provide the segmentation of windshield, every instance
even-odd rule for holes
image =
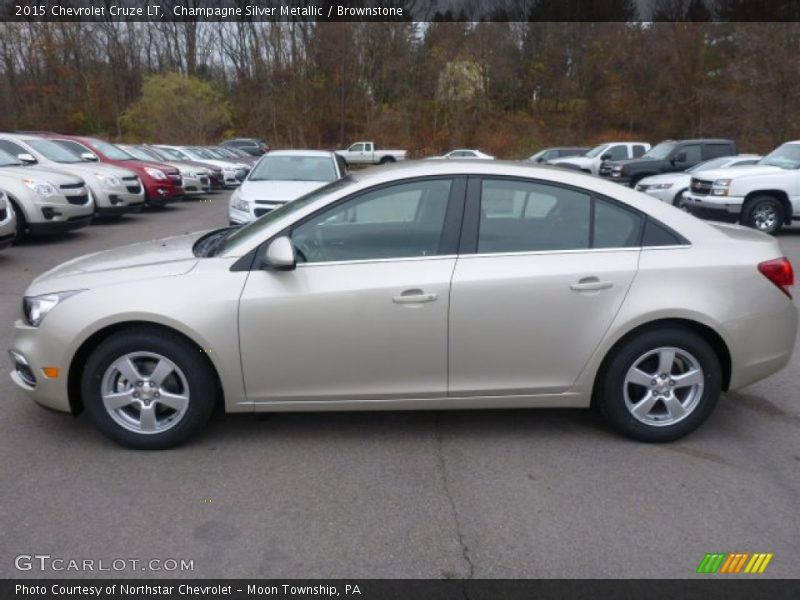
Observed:
[[[643,155],[642,158],[646,158],[660,160],[665,159],[676,146],[676,143],[672,142],[663,142],[658,144]]]
[[[12,155],[3,150],[0,150],[0,167],[5,166],[17,166],[24,164],[21,162]]]
[[[94,139],[89,141],[96,149],[110,159],[115,160],[131,160],[133,157],[128,153],[116,146],[107,142],[100,140]]]
[[[588,151],[584,156],[592,158],[599,156],[610,146],[607,144],[601,144]]]
[[[211,254],[220,254],[239,244],[243,244],[260,239],[262,232],[266,229],[275,221],[302,209],[322,197],[354,184],[357,180],[351,175],[341,178],[283,205],[267,213],[261,217],[235,230],[220,241],[220,246],[214,250]]]
[[[285,156],[267,155],[256,165],[248,178],[249,181],[314,181],[329,182],[336,179],[336,172],[333,161],[330,157],[312,156]]]
[[[186,153],[195,158],[201,159],[219,159],[205,149],[196,147],[194,148],[186,148]]]
[[[131,155],[135,158],[140,160],[151,161],[153,160],[153,157],[146,152],[141,149],[134,147],[127,146],[122,149]]]
[[[185,160],[187,157],[182,154],[181,152],[171,148],[160,147],[156,150],[159,154],[169,158],[179,160]]]
[[[757,164],[764,165],[775,166],[784,169],[800,169],[800,144],[784,144],[760,160]]]
[[[730,162],[731,158],[729,157],[722,157],[708,160],[704,162],[698,164],[686,170],[686,172],[690,173],[694,173],[699,171],[719,168],[723,168]]]
[[[72,163],[83,163],[84,161],[76,154],[68,150],[62,146],[52,141],[41,139],[29,139],[24,142],[46,158],[52,161],[65,164]]]

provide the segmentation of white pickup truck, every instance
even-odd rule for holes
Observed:
[[[684,194],[683,207],[698,216],[740,223],[770,234],[776,233],[782,226],[791,224],[792,220],[800,220],[800,141],[792,141],[782,145],[754,165],[704,171],[692,177],[689,190]]]
[[[604,161],[609,160],[613,161],[639,158],[651,148],[651,144],[644,142],[607,142],[596,146],[582,156],[574,156],[549,160],[547,164],[578,170],[598,176],[600,167]]]
[[[372,165],[383,164],[405,160],[408,151],[403,150],[389,150],[383,149],[373,142],[356,142],[345,150],[336,151],[336,153],[344,159],[348,165],[370,164]]]

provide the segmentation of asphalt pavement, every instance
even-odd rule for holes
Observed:
[[[796,352],[789,367],[769,379],[723,398],[708,422],[688,438],[668,445],[644,445],[617,436],[591,411],[549,410],[244,415],[216,417],[206,431],[184,446],[170,451],[148,452],[125,450],[100,435],[84,416],[77,418],[41,410],[11,383],[7,358],[0,379],[0,519],[0,577],[100,576],[151,577],[281,577],[497,578],[692,577],[706,552],[770,552],[775,555],[763,577],[800,577],[800,352]],[[37,274],[72,257],[132,242],[226,225],[227,193],[204,200],[188,201],[48,239],[35,239],[0,252],[0,348],[6,348],[25,288]],[[48,555],[66,570],[17,570],[20,555]],[[800,271],[800,228],[795,227],[779,236],[785,253]],[[192,561],[193,570],[149,571],[130,560],[150,561]],[[70,570],[70,560],[93,560],[93,570]],[[125,560],[125,568],[116,572],[113,561]]]

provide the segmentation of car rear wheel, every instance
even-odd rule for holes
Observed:
[[[394,158],[390,156],[384,156],[379,162],[379,164],[385,164],[395,162]]]
[[[162,449],[178,445],[200,430],[207,422],[213,411],[217,398],[217,385],[207,361],[198,350],[179,336],[158,329],[143,328],[138,330],[128,329],[116,333],[101,343],[90,355],[83,372],[81,390],[86,411],[96,426],[108,437],[124,446],[140,449]]]
[[[742,216],[742,223],[747,226],[751,227],[768,234],[774,234],[778,232],[783,224],[784,214],[783,208],[780,202],[776,199],[770,196],[759,196],[748,202],[745,206]]]
[[[600,382],[598,403],[602,413],[612,426],[628,437],[645,442],[667,442],[681,438],[695,429],[709,416],[717,402],[721,389],[721,367],[715,351],[703,338],[688,328],[677,327],[647,331],[623,343],[610,359]]]

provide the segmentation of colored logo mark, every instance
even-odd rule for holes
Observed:
[[[773,553],[707,553],[699,565],[696,571],[699,574],[712,574],[716,573],[725,574],[759,574],[764,573],[768,565],[773,557]]]

